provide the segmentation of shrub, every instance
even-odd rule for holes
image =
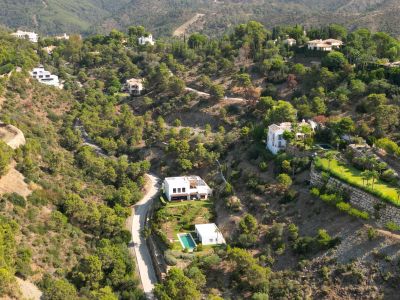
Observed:
[[[347,203],[343,202],[340,202],[336,204],[336,207],[340,210],[346,212],[347,212],[351,209],[351,205]]]
[[[398,178],[397,177],[395,173],[392,169],[387,169],[389,170],[385,170],[382,174],[380,178],[384,181],[389,182],[389,183],[394,181]]]
[[[312,196],[317,197],[321,196],[320,195],[320,190],[316,187],[312,187],[314,188],[311,188],[310,192]]]
[[[171,254],[166,252],[164,255],[165,260],[167,264],[167,265],[172,266],[178,265],[177,264],[177,259]]]
[[[400,231],[400,226],[393,222],[394,221],[390,221],[385,224],[387,225],[385,225],[388,230],[393,231]]]
[[[16,193],[12,193],[10,194],[6,194],[5,196],[8,201],[17,206],[24,207],[26,207],[26,203],[25,198],[20,195]]]
[[[289,175],[285,174],[286,173],[282,173],[280,174],[279,174],[277,178],[278,182],[286,188],[290,187],[292,184],[292,180]]]
[[[377,230],[371,227],[369,228],[368,229],[368,233],[367,231],[368,237],[369,238],[367,239],[372,240],[376,238],[378,234]]]
[[[264,172],[265,171],[268,169],[268,163],[264,161],[262,161],[261,163],[260,161],[259,168],[260,170]]]
[[[369,214],[367,212],[361,211],[357,209],[353,208],[352,208],[348,211],[349,215],[366,220],[370,219],[369,218]]]

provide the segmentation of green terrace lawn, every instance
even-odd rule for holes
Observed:
[[[177,235],[178,233],[194,231],[194,225],[197,224],[210,223],[213,218],[213,203],[209,201],[201,200],[195,201],[189,201],[169,202],[158,212],[164,216],[166,221],[161,226],[162,231],[164,232],[169,240],[173,240],[180,245]]]
[[[396,206],[400,207],[399,195],[395,188],[391,185],[380,180],[375,181],[372,190],[371,179],[369,182],[367,187],[366,182],[361,175],[362,171],[359,170],[351,166],[345,165],[334,159],[329,162],[328,159],[319,157],[315,159],[315,166],[320,169],[329,173],[335,177],[348,183],[351,185],[358,187]]]

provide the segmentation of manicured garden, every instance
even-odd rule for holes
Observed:
[[[339,179],[351,185],[359,188],[380,198],[385,201],[394,205],[400,208],[400,191],[394,186],[384,182],[378,179],[367,179],[363,176],[363,172],[351,166],[340,163],[337,159],[332,159],[317,157],[314,161],[315,167],[326,172]]]
[[[211,201],[201,201],[191,201],[171,202],[167,202],[166,205],[159,209],[156,213],[156,218],[160,228],[158,231],[159,235],[163,235],[163,240],[172,247],[176,249],[183,249],[177,235],[183,233],[194,232],[194,224],[212,223],[213,215],[213,205]]]

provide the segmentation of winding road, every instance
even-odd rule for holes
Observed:
[[[148,211],[152,203],[160,188],[160,179],[154,175],[148,174],[147,176],[150,181],[150,186],[141,201],[134,205],[132,209],[132,220],[131,229],[132,237],[131,250],[132,247],[137,261],[137,265],[143,289],[148,299],[154,299],[153,291],[154,285],[157,281],[157,279],[150,253],[145,239],[141,234],[146,225],[146,220]]]

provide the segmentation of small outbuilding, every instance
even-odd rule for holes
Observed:
[[[210,223],[206,224],[196,224],[195,227],[195,231],[197,235],[199,240],[202,244],[203,245],[211,245],[224,244],[226,243],[224,238],[221,232],[215,223]]]

